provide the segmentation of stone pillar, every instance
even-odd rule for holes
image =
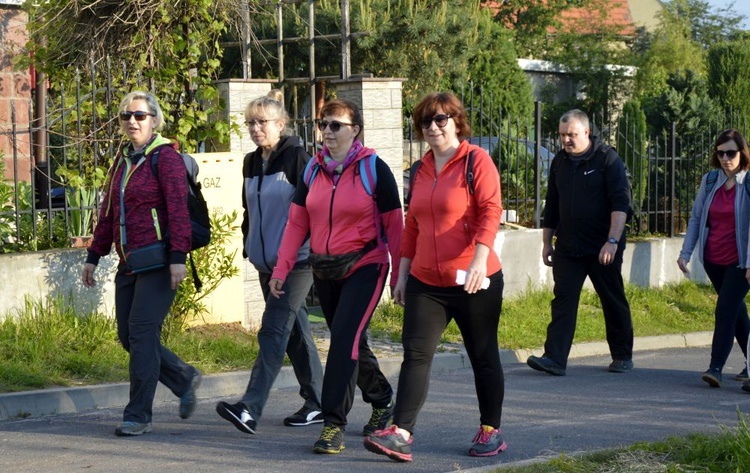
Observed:
[[[228,165],[233,166],[235,179],[232,179],[231,189],[226,190],[221,205],[228,210],[237,210],[239,219],[236,221],[238,236],[235,241],[238,252],[237,262],[240,272],[243,307],[242,323],[244,327],[253,330],[259,329],[265,304],[258,278],[257,270],[242,256],[243,244],[239,227],[242,218],[241,193],[243,180],[241,176],[244,155],[256,148],[250,137],[245,121],[244,114],[245,108],[250,101],[258,97],[266,95],[277,82],[269,80],[256,80],[230,79],[216,82],[221,98],[226,106],[220,119],[240,125],[241,135],[232,134],[230,142],[221,146],[223,151],[228,151],[224,166]]]
[[[13,68],[14,56],[21,53],[26,44],[28,37],[26,27],[28,20],[26,12],[16,7],[5,5],[0,5],[0,36],[2,43],[0,50],[0,151],[3,155],[5,167],[5,178],[12,179],[14,175],[14,154],[17,154],[19,179],[27,181],[30,179],[31,162],[31,140],[29,134],[29,130],[31,94],[31,78],[28,70],[18,71]],[[13,119],[12,110],[15,114],[16,135],[12,135]]]
[[[351,78],[351,79],[331,82],[337,88],[337,97],[349,100],[358,105],[362,111],[364,123],[364,129],[361,137],[364,145],[375,149],[380,157],[390,166],[400,190],[403,196],[403,161],[404,157],[403,142],[402,91],[402,84],[406,79],[386,78]]]
[[[220,97],[226,106],[219,119],[240,125],[242,133],[240,137],[232,133],[229,143],[217,145],[216,149],[205,151],[236,151],[245,154],[253,150],[255,146],[250,138],[245,125],[244,112],[248,103],[257,97],[266,95],[277,81],[271,80],[258,80],[228,79],[216,82]]]

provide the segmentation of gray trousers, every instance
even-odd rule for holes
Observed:
[[[256,421],[261,417],[271,389],[282,367],[285,353],[288,355],[300,386],[300,395],[305,401],[304,406],[313,410],[321,410],[321,392],[323,372],[318,352],[310,328],[305,300],[313,281],[312,271],[308,263],[296,264],[287,277],[282,289],[285,293],[278,299],[271,295],[268,285],[272,274],[259,272],[259,279],[266,303],[258,336],[259,350],[246,391],[241,400]]]
[[[158,381],[163,384],[179,397],[187,391],[193,376],[195,369],[161,344],[161,332],[163,321],[167,315],[176,293],[171,287],[170,267],[137,275],[128,275],[122,264],[118,269],[115,279],[115,304],[118,338],[125,350],[129,352],[130,399],[124,411],[123,420],[144,423],[151,422],[153,401]]]

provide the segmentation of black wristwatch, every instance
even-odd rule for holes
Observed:
[[[617,245],[619,243],[617,239],[613,238],[609,238],[607,241],[607,243],[609,243]]]

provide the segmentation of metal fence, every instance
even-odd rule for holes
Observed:
[[[602,114],[590,114],[592,132],[601,137],[604,142],[614,147],[626,164],[632,189],[634,217],[629,226],[630,235],[659,235],[672,237],[685,231],[702,175],[707,172],[714,141],[719,132],[732,124],[718,124],[700,132],[678,134],[676,123],[672,123],[668,131],[659,136],[649,137],[639,132],[626,115],[610,121],[602,120]],[[525,119],[503,115],[501,108],[492,102],[492,97],[462,95],[462,99],[474,134],[469,141],[486,149],[496,162],[501,178],[505,222],[532,228],[541,228],[548,175],[551,161],[560,148],[556,129],[544,124],[542,117],[542,103],[536,102],[533,117]],[[405,167],[409,166],[429,148],[415,139],[413,120],[408,116],[404,121],[405,143]]]
[[[98,209],[103,169],[111,162],[121,141],[117,128],[115,99],[124,94],[122,86],[114,86],[108,66],[99,72],[93,67],[86,75],[77,74],[71,91],[59,86],[47,98],[43,120],[36,116],[37,127],[17,123],[12,113],[12,141],[29,140],[35,153],[29,183],[19,179],[17,171],[12,182],[0,182],[0,252],[23,251],[69,246],[71,238],[91,234]],[[678,133],[678,123],[661,136],[648,138],[639,133],[628,117],[606,120],[601,119],[602,114],[592,114],[592,128],[608,143],[615,147],[628,166],[631,178],[636,215],[630,229],[631,234],[655,234],[673,236],[685,230],[700,178],[708,170],[709,155],[716,135],[725,126],[717,125],[699,133]],[[474,132],[471,142],[486,148],[496,161],[501,177],[506,222],[539,229],[542,225],[542,214],[550,163],[558,149],[557,130],[543,124],[541,103],[536,103],[533,116],[526,118],[507,116],[491,96],[473,94],[461,94]],[[412,119],[407,117],[404,123],[404,163],[407,168],[427,150],[426,144],[414,139]],[[295,120],[292,125],[311,153],[315,151],[317,136],[313,120]],[[11,162],[16,170],[30,164],[14,152]]]

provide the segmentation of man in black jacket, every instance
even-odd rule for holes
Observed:
[[[630,206],[630,191],[624,164],[615,151],[590,133],[589,118],[581,110],[570,110],[561,117],[559,125],[559,137],[563,148],[554,158],[551,164],[544,216],[543,243],[542,255],[544,264],[553,268],[554,296],[551,305],[552,318],[547,330],[544,356],[530,356],[526,363],[533,369],[559,376],[564,375],[574,335],[580,295],[586,277],[588,276],[601,300],[605,321],[607,340],[613,360],[609,367],[609,372],[626,373],[632,369],[633,330],[630,309],[625,294],[621,270],[625,240],[624,229]],[[553,248],[553,235],[556,239]]]

